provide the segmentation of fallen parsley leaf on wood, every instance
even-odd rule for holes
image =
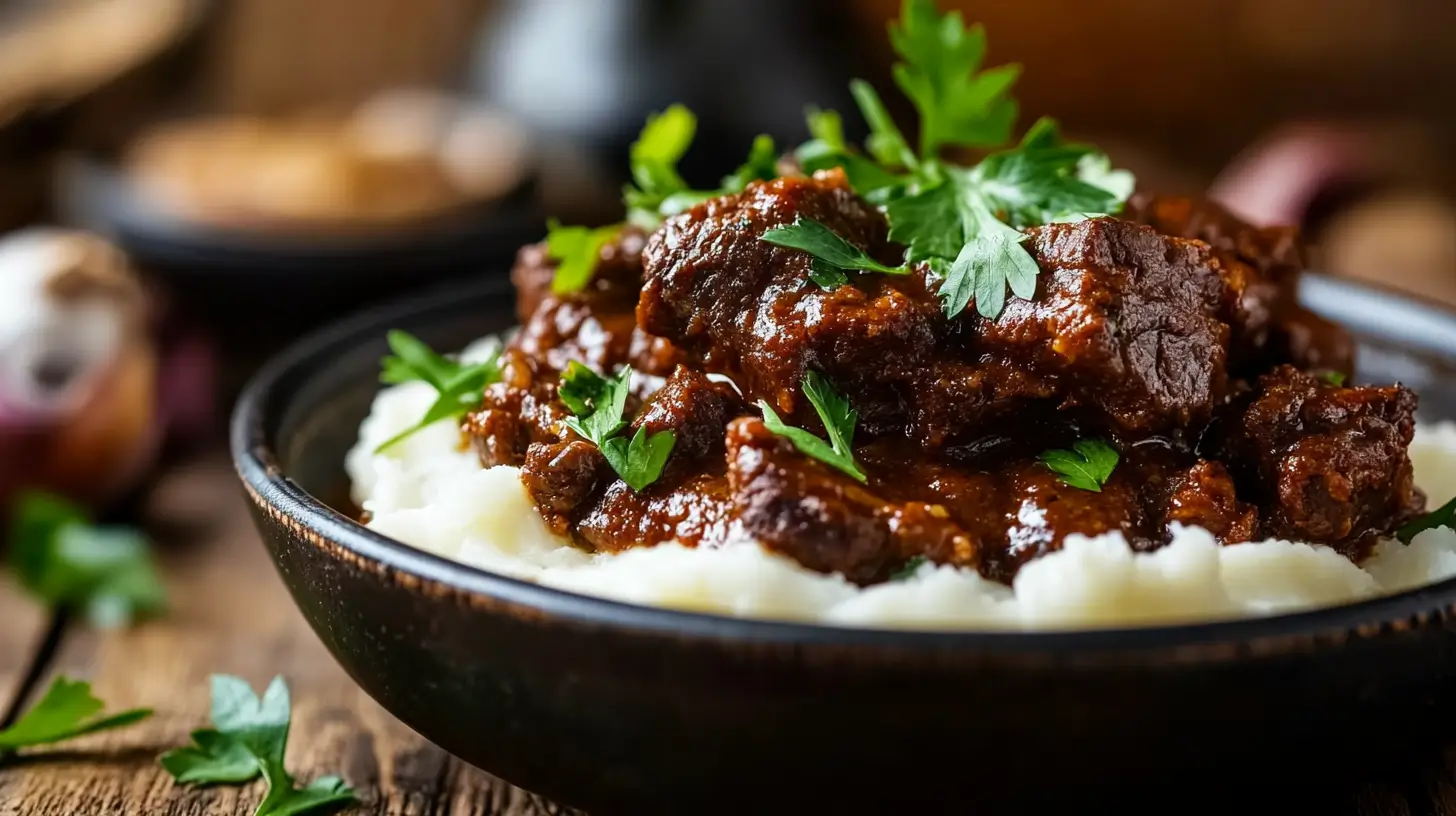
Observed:
[[[130,625],[136,618],[161,612],[166,606],[165,591],[153,563],[149,541],[139,532],[125,527],[94,526],[84,509],[63,498],[43,492],[28,492],[18,495],[12,508],[10,531],[10,560],[23,588],[47,604],[85,614],[91,624],[104,629]]]
[[[1060,477],[1060,481],[1069,486],[1094,492],[1101,492],[1101,488],[1110,477],[1119,460],[1118,452],[1103,440],[1089,439],[1075,442],[1071,451],[1057,449],[1045,451],[1039,459]]]
[[[881,264],[820,222],[812,219],[798,217],[793,224],[769,229],[761,236],[761,240],[779,246],[808,252],[814,259],[810,273],[810,279],[827,290],[848,282],[847,271],[869,271],[887,274],[907,274],[909,270],[904,267],[893,267]]]
[[[139,708],[103,716],[104,703],[93,695],[89,682],[70,680],[63,676],[58,676],[42,698],[10,727],[0,731],[0,759],[22,748],[58,742],[91,733],[118,728],[141,721],[153,713],[151,709]]]
[[[572,361],[563,373],[558,389],[558,397],[574,415],[565,420],[565,424],[579,435],[596,445],[612,468],[635,491],[640,491],[658,479],[675,444],[676,434],[671,430],[649,433],[640,426],[630,439],[618,434],[629,425],[624,416],[630,389],[631,367],[624,367],[613,378],[605,378],[578,362]]]
[[[245,680],[227,675],[212,676],[211,728],[193,732],[193,745],[163,754],[158,761],[179,784],[241,784],[263,776],[268,790],[253,816],[294,816],[310,812],[320,812],[355,802],[354,791],[336,776],[321,777],[303,788],[296,788],[294,778],[285,770],[284,762],[291,717],[291,707],[287,685],[280,676],[272,681],[260,700]]]
[[[1399,528],[1396,534],[1398,539],[1405,544],[1410,544],[1418,534],[1427,530],[1443,527],[1450,528],[1456,528],[1456,498],[1454,498],[1435,510],[1413,520]]]
[[[480,405],[485,387],[501,379],[498,353],[482,363],[463,363],[441,356],[409,333],[399,330],[391,330],[386,339],[394,354],[381,360],[381,382],[395,385],[415,381],[425,382],[437,392],[437,399],[417,423],[380,444],[374,452],[379,453],[428,426],[447,419],[458,419]]]
[[[787,425],[766,401],[760,400],[758,404],[763,414],[765,426],[772,432],[789,440],[800,452],[835,468],[862,483],[868,480],[854,459],[852,445],[857,416],[845,397],[833,387],[823,375],[811,369],[804,376],[804,391],[826,429],[827,441],[803,429]]]

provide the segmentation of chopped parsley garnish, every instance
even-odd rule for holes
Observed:
[[[295,787],[295,779],[285,770],[284,760],[291,718],[291,707],[287,685],[280,676],[273,680],[260,700],[245,680],[227,675],[214,675],[211,680],[212,691],[211,714],[212,728],[192,732],[193,745],[161,755],[160,764],[181,784],[243,784],[262,776],[268,790],[253,816],[284,816],[331,811],[355,801],[355,792],[336,776],[321,777],[303,788]]]
[[[958,11],[940,16],[933,0],[909,0],[902,4],[900,21],[889,24],[889,38],[894,49],[905,61],[893,67],[895,82],[916,107],[920,117],[920,156],[932,159],[943,145],[974,146],[994,146],[1006,143],[1019,112],[1017,104],[1008,93],[1020,75],[1020,66],[1013,64],[980,71],[987,47],[985,31],[979,24],[966,28]]]
[[[418,339],[401,330],[391,330],[386,338],[394,354],[381,360],[381,382],[393,385],[417,381],[430,385],[437,393],[437,399],[418,422],[378,446],[375,453],[382,452],[400,441],[437,422],[449,419],[458,419],[479,405],[486,387],[500,379],[500,367],[498,354],[483,362],[463,363],[439,355]]]
[[[548,256],[557,262],[552,284],[552,291],[558,295],[582,290],[590,280],[598,262],[602,248],[620,233],[621,227],[615,224],[597,228],[563,225],[551,218],[546,242]]]
[[[659,209],[669,197],[691,190],[677,170],[677,165],[691,144],[696,130],[696,117],[688,108],[676,103],[660,113],[651,115],[630,150],[630,166],[633,183],[624,189],[624,200],[628,207],[628,221],[646,229],[655,229],[660,222]]]
[[[992,154],[971,168],[952,164],[939,156],[944,147],[973,148],[1005,144],[1019,112],[1010,91],[1021,70],[1016,64],[981,70],[987,43],[981,26],[966,27],[959,13],[937,14],[933,0],[905,0],[899,21],[889,26],[892,44],[902,60],[894,66],[895,81],[916,107],[920,117],[920,150],[913,150],[871,85],[857,79],[850,88],[871,132],[862,157],[844,144],[842,123],[834,112],[812,111],[807,116],[812,139],[798,150],[798,158],[808,172],[840,165],[859,194],[884,207],[892,239],[907,246],[906,263],[925,263],[940,280],[939,291],[947,316],[960,315],[974,299],[979,314],[993,320],[1004,309],[1007,289],[1022,300],[1034,297],[1038,267],[1024,245],[1024,228],[1118,212],[1133,189],[1132,175],[1112,169],[1108,158],[1091,147],[1063,142],[1053,119],[1038,120],[1015,148]]]
[[[826,429],[828,442],[803,429],[787,425],[766,401],[760,400],[758,404],[763,413],[765,426],[772,432],[789,440],[800,452],[835,468],[862,483],[868,480],[854,459],[852,448],[853,437],[858,414],[850,406],[848,400],[817,371],[808,370],[804,378],[804,392]]]
[[[1055,449],[1044,452],[1040,457],[1041,462],[1057,474],[1063,483],[1072,487],[1095,492],[1101,492],[1101,488],[1110,477],[1119,460],[1118,452],[1103,440],[1089,439],[1074,443],[1072,451]]]
[[[928,560],[926,556],[922,555],[915,555],[908,559],[901,567],[891,574],[890,581],[903,581],[913,577]]]
[[[722,195],[740,192],[752,181],[777,177],[778,154],[773,139],[767,135],[756,136],[746,161],[722,180],[719,188],[711,190],[693,190],[678,171],[678,165],[694,139],[697,123],[695,115],[683,105],[675,104],[663,111],[650,116],[630,150],[630,168],[633,181],[622,190],[628,223],[650,231],[660,226],[663,218],[679,214],[702,202]],[[619,223],[596,228],[563,225],[551,220],[547,240],[548,255],[558,263],[552,284],[553,293],[564,294],[579,291],[592,279],[603,246],[619,235],[624,225]]]
[[[650,434],[640,426],[630,439],[618,435],[628,424],[624,417],[627,398],[630,392],[631,367],[623,367],[613,378],[604,378],[584,365],[573,361],[563,373],[558,390],[558,397],[575,416],[565,419],[565,424],[579,435],[596,445],[619,476],[635,491],[640,491],[658,479],[675,444],[675,432],[668,430]]]
[[[1327,384],[1336,387],[1341,387],[1345,385],[1347,379],[1345,374],[1339,371],[1330,370],[1319,372],[1316,376],[1321,380]]]
[[[1437,509],[1411,521],[1399,528],[1396,535],[1399,540],[1409,545],[1416,535],[1424,531],[1441,527],[1456,528],[1456,497]]]
[[[139,708],[103,716],[104,703],[92,694],[90,683],[70,680],[63,676],[58,676],[41,699],[10,727],[0,731],[0,760],[23,748],[59,742],[83,735],[122,727],[144,720],[153,713],[151,709]]]
[[[767,230],[760,239],[779,246],[806,251],[813,256],[810,278],[824,289],[831,289],[848,282],[847,271],[871,271],[889,274],[906,274],[909,270],[904,267],[891,267],[879,263],[819,221],[800,217],[793,224]]]
[[[40,492],[28,492],[18,495],[12,507],[10,530],[10,560],[23,587],[37,598],[50,605],[83,613],[98,628],[112,628],[128,625],[137,618],[159,612],[167,605],[165,592],[152,560],[149,542],[140,532],[129,528],[93,525],[84,509],[58,496]]]

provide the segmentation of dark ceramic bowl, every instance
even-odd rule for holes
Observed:
[[[297,343],[256,377],[237,408],[232,427],[233,453],[264,541],[300,609],[346,671],[390,712],[445,749],[520,786],[596,812],[903,812],[916,803],[963,812],[1069,802],[1083,812],[1101,797],[1139,795],[1186,814],[1255,787],[1266,804],[1268,784],[1309,791],[1312,779],[1353,780],[1449,723],[1446,702],[1456,696],[1456,580],[1378,600],[1303,614],[1200,625],[1073,633],[904,633],[734,619],[620,604],[533,585],[435,557],[367,530],[350,519],[342,461],[374,394],[387,328],[404,327],[438,348],[455,347],[512,323],[512,295],[505,284],[490,283],[364,315]],[[1456,317],[1434,306],[1358,285],[1313,277],[1305,290],[1310,305],[1354,328],[1364,341],[1361,381],[1404,380],[1423,392],[1425,418],[1456,416]]]

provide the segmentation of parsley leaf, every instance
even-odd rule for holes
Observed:
[[[550,219],[546,242],[548,256],[558,263],[552,281],[552,291],[558,295],[579,291],[590,281],[599,260],[601,249],[621,232],[621,226],[616,224],[598,228],[575,226],[562,226],[556,219]]]
[[[606,440],[628,425],[623,416],[630,391],[631,367],[625,367],[612,379],[603,378],[587,367],[573,361],[562,376],[558,394],[575,416],[565,419],[565,425],[600,448]]]
[[[758,404],[764,416],[765,426],[772,432],[789,440],[800,452],[835,468],[862,483],[868,480],[854,459],[852,448],[853,437],[858,415],[849,405],[848,400],[830,384],[822,374],[811,369],[806,372],[804,379],[804,391],[826,429],[827,442],[806,430],[787,425],[766,401],[760,400]]]
[[[926,556],[922,555],[914,555],[908,559],[901,567],[891,574],[890,581],[903,581],[912,578],[928,560]]]
[[[599,446],[604,456],[624,481],[635,491],[640,491],[659,477],[675,444],[675,432],[669,430],[648,434],[645,428],[639,427],[629,442],[625,437],[619,436],[607,440]]]
[[[927,160],[935,156],[942,145],[991,146],[1006,143],[1018,114],[1018,104],[1007,94],[1021,73],[1019,64],[979,71],[987,46],[984,29],[978,24],[967,29],[958,11],[941,16],[932,0],[909,0],[902,4],[900,21],[888,25],[892,48],[906,61],[892,67],[895,81],[920,113],[920,155]]]
[[[26,747],[58,742],[94,732],[122,727],[141,721],[152,715],[152,710],[140,708],[102,716],[104,704],[92,694],[90,684],[83,681],[72,681],[63,676],[58,676],[41,699],[9,728],[0,731],[0,758]]]
[[[866,142],[866,148],[872,157],[881,164],[890,167],[917,169],[920,163],[872,85],[863,80],[857,79],[851,82],[851,92],[871,132]]]
[[[818,221],[806,218],[797,218],[793,224],[768,230],[759,239],[778,246],[809,252],[814,258],[810,276],[812,280],[828,290],[848,281],[843,271],[872,271],[887,274],[908,274],[907,267],[892,267],[881,264]],[[833,270],[843,270],[837,274]]]
[[[1109,479],[1119,460],[1118,452],[1103,440],[1089,439],[1075,442],[1072,451],[1054,449],[1044,452],[1040,457],[1041,462],[1060,476],[1060,481],[1069,486],[1094,492],[1101,492],[1101,487]]]
[[[381,381],[387,384],[400,384],[413,381],[424,382],[434,388],[438,396],[420,421],[379,445],[374,452],[380,453],[422,429],[442,420],[458,419],[479,405],[485,388],[500,379],[499,353],[482,362],[466,364],[443,357],[413,336],[401,330],[391,330],[386,338],[394,355],[385,357],[381,362]]]
[[[697,122],[695,115],[683,105],[675,104],[661,112],[650,116],[630,150],[630,168],[634,183],[624,190],[624,199],[629,209],[628,221],[649,230],[660,224],[659,208],[670,196],[690,189],[678,171],[677,165],[691,144],[695,134]]]
[[[941,167],[942,181],[887,204],[891,238],[908,246],[907,259],[912,262],[954,258],[939,289],[948,317],[964,311],[974,297],[979,314],[993,320],[1003,310],[1007,286],[1018,297],[1029,300],[1034,294],[1038,266],[1022,244],[1025,237],[1019,229],[1064,219],[1073,215],[1118,212],[1127,196],[1083,180],[1079,174],[1086,158],[1096,155],[1090,147],[1063,142],[1054,121],[1045,118],[1032,127],[1017,148],[991,155],[974,168]]]
[[[151,558],[149,543],[141,533],[127,528],[92,525],[84,509],[58,496],[40,492],[26,492],[17,496],[11,512],[10,559],[24,589],[48,604],[84,613],[92,625],[105,629],[129,625],[136,618],[161,612],[166,606],[166,594]]]
[[[599,448],[607,461],[622,479],[635,491],[640,491],[658,479],[675,444],[675,433],[669,430],[648,434],[645,428],[639,427],[630,439],[618,435],[628,424],[624,418],[626,402],[630,391],[631,367],[623,367],[614,378],[604,378],[580,363],[572,361],[563,373],[558,390],[558,398],[576,415],[565,420],[567,426]]]
[[[1321,380],[1327,384],[1336,387],[1341,387],[1345,384],[1347,379],[1345,374],[1339,371],[1331,370],[1319,372],[1316,376]]]
[[[795,150],[795,156],[803,171],[811,174],[820,170],[838,167],[843,169],[852,187],[866,197],[872,199],[903,186],[906,182],[904,178],[883,168],[873,161],[852,151],[844,140],[842,120],[837,112],[811,108],[806,111],[806,122],[812,138]]]
[[[1420,532],[1441,527],[1456,528],[1456,497],[1437,509],[1411,521],[1399,528],[1396,534],[1398,539],[1408,545]]]
[[[243,784],[262,775],[268,790],[253,816],[295,816],[308,812],[319,812],[355,801],[355,793],[336,776],[321,777],[303,788],[296,788],[294,778],[285,770],[284,760],[291,718],[291,707],[287,685],[280,676],[272,681],[260,700],[245,680],[227,675],[212,676],[212,728],[193,732],[194,745],[168,752],[158,760],[179,784]]]

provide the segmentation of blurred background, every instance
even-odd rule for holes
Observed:
[[[109,441],[119,462],[149,461],[170,443],[212,434],[238,386],[261,360],[297,333],[370,302],[459,280],[504,275],[518,246],[541,237],[548,214],[578,224],[616,221],[628,147],[647,113],[681,100],[700,115],[699,137],[683,168],[689,180],[706,187],[740,160],[754,135],[767,132],[787,147],[802,141],[805,104],[852,112],[846,81],[865,76],[895,102],[885,22],[898,12],[899,0],[0,0],[0,233],[0,296],[44,316],[1,328],[0,370],[0,421],[69,431],[97,398],[132,407],[131,430],[89,426],[69,451]],[[1320,246],[1318,267],[1456,303],[1456,8],[1452,0],[941,0],[989,29],[991,63],[1022,62],[1022,124],[1047,113],[1136,173],[1142,189],[1209,194],[1259,223],[1299,223]],[[144,358],[125,379],[104,351],[119,344]],[[65,402],[103,362],[114,382]],[[97,314],[110,314],[108,341],[96,340]],[[136,451],[137,428],[146,429],[150,453]],[[46,224],[85,232],[38,232]]]

